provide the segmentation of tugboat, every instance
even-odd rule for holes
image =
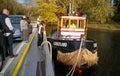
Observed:
[[[62,63],[69,66],[75,66],[75,68],[84,68],[88,67],[87,68],[97,64],[98,60],[97,49],[97,42],[95,40],[91,39],[90,40],[87,36],[87,21],[86,17],[76,16],[60,16],[58,23],[57,31],[52,34],[48,39],[52,45],[53,51],[52,50],[53,54],[53,58]]]

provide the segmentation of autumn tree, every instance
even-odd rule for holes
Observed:
[[[82,2],[82,0],[58,0],[56,1],[59,8],[59,12],[60,11],[66,14],[67,16],[68,13],[72,14],[72,11],[79,12],[78,9],[80,6]]]
[[[23,12],[25,9],[23,5],[17,2],[15,1],[17,0],[0,0],[0,13],[2,13],[2,9],[6,8],[9,9],[11,15],[12,14],[24,14],[24,12]]]
[[[59,5],[60,11],[64,11],[62,12],[67,13],[66,10],[67,12],[67,8],[66,7],[71,4],[71,8],[70,6],[71,10],[71,11],[75,11],[77,13],[81,13],[81,15],[86,14],[88,18],[92,21],[101,23],[105,23],[106,21],[110,19],[111,14],[114,10],[114,8],[115,7],[111,6],[111,0],[57,0],[57,1]]]
[[[81,13],[81,15],[86,14],[90,22],[91,21],[97,22],[99,23],[103,23],[107,22],[110,18],[111,14],[114,10],[114,8],[115,7],[111,6],[111,0],[36,0],[37,6],[38,4],[37,8],[38,6],[38,11],[39,15],[41,15],[43,20],[54,21],[51,19],[56,18],[58,17],[55,15],[61,12],[62,12],[66,15],[68,15],[68,11],[69,11],[72,16],[74,14],[71,14],[74,10],[76,14],[77,13]]]
[[[114,10],[113,6],[111,6],[111,0],[85,0],[82,4],[82,5],[79,11],[85,13],[83,14],[87,14],[90,20],[95,21],[93,22],[105,23],[108,19],[110,16],[110,15]]]
[[[25,15],[30,17],[31,16],[32,16],[35,10],[34,11],[35,7],[34,9],[34,4],[33,0],[24,0],[24,7],[26,8],[25,13]]]
[[[49,22],[56,22],[58,19],[57,14],[56,16],[57,8],[58,8],[56,4],[55,0],[35,0],[37,4],[36,8],[37,6],[37,11],[36,11],[39,16],[41,16],[41,20],[43,20]]]

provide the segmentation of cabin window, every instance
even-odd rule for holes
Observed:
[[[84,29],[85,27],[85,25],[86,21],[82,19],[71,19],[63,18],[65,19],[61,19],[61,27],[64,28],[75,28]]]
[[[71,20],[71,23],[69,28],[77,28],[77,20]]]
[[[79,24],[78,27],[82,29],[84,29],[84,20],[79,20]]]
[[[63,26],[61,27],[66,28],[67,28],[69,23],[69,20],[65,19],[63,19]]]

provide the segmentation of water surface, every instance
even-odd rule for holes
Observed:
[[[113,31],[101,30],[89,29],[88,32],[88,37],[90,37],[96,40],[98,44],[98,51],[99,61],[98,65],[97,74],[93,76],[120,76],[120,64],[119,66],[120,62],[120,31]]]
[[[102,30],[92,29],[88,29],[88,37],[93,39],[97,41],[98,45],[98,52],[99,60],[98,64],[95,68],[95,69],[85,71],[83,75],[73,75],[76,76],[120,76],[120,31],[112,31]],[[56,75],[54,76],[64,76],[68,73],[68,69],[70,68],[66,68],[66,66],[60,64],[56,64],[58,65],[55,67]]]

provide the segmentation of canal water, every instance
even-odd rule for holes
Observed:
[[[97,66],[92,69],[85,71],[83,75],[80,75],[76,74],[73,76],[120,76],[120,31],[115,31],[101,30],[93,29],[89,29],[88,32],[88,37],[96,40],[98,44],[98,51],[99,61]],[[69,71],[67,67],[66,66],[59,63],[57,63],[55,67],[55,76],[65,76]]]
[[[88,32],[88,37],[92,37],[91,38],[96,40],[98,44],[98,51],[99,61],[97,69],[97,74],[93,76],[120,76],[120,31],[113,31],[101,30],[89,29]]]

